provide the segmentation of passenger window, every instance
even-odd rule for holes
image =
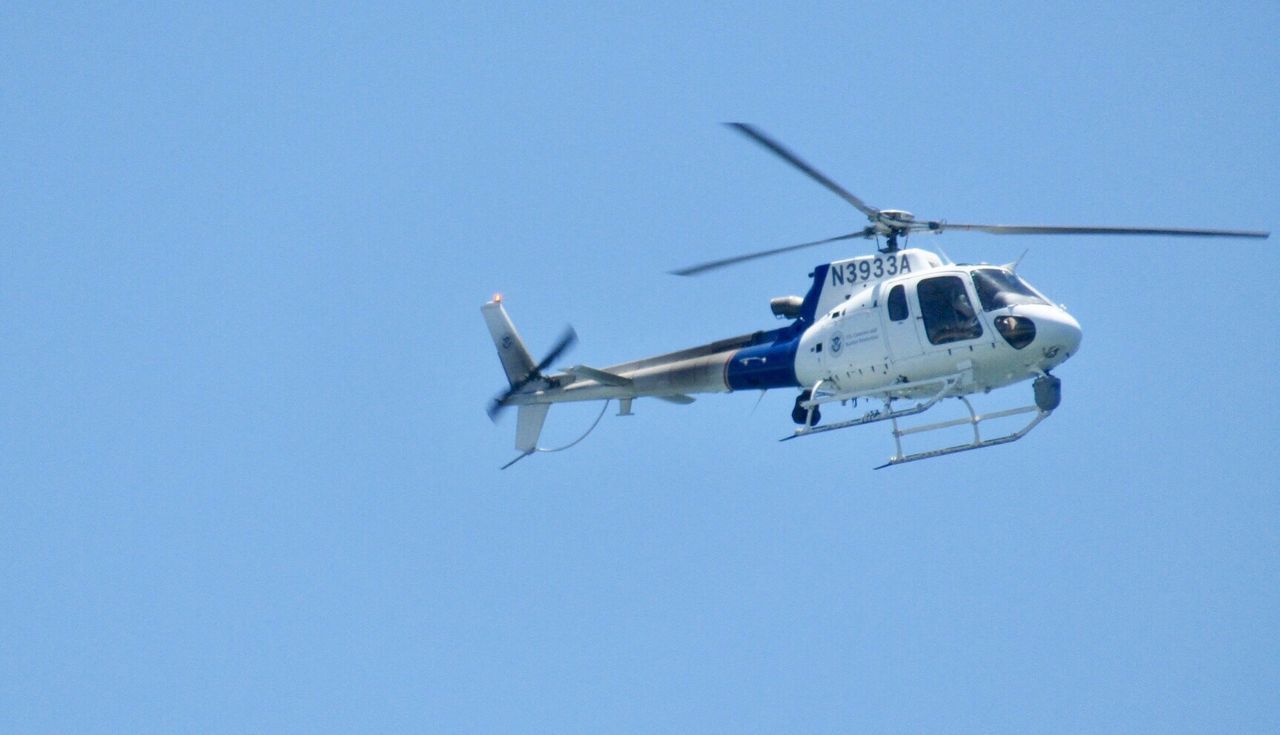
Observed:
[[[891,290],[887,302],[888,314],[891,321],[900,321],[908,318],[909,313],[904,285],[896,285]]]
[[[938,345],[980,337],[982,333],[981,324],[967,294],[963,280],[956,276],[940,276],[920,281],[917,291],[927,336],[931,344]]]

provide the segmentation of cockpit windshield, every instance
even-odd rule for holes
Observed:
[[[1049,303],[1016,275],[1005,270],[994,268],[982,268],[972,270],[972,278],[983,309],[988,312],[1011,306],[1027,304],[1045,304]]]

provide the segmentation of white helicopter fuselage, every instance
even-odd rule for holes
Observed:
[[[792,414],[797,436],[887,420],[894,421],[898,452],[889,461],[893,464],[1015,441],[1052,412],[1060,400],[1059,381],[1047,373],[1077,352],[1081,339],[1080,324],[1017,276],[1010,267],[948,264],[929,251],[911,249],[827,263],[814,269],[807,296],[773,299],[774,314],[791,320],[786,327],[748,334],[601,369],[580,365],[544,376],[525,348],[498,297],[481,308],[512,388],[496,405],[518,406],[516,446],[522,457],[539,450],[537,441],[551,403],[618,399],[621,415],[630,415],[635,398],[651,397],[677,403],[693,403],[693,394],[786,388],[800,389]],[[899,432],[896,419],[924,412],[943,398],[958,398],[1033,379],[1036,405],[980,416],[969,407],[975,439],[964,445],[909,454],[901,449],[902,434],[955,425],[954,420]],[[884,401],[884,408],[858,418],[820,426],[819,405],[865,399]],[[980,437],[977,426],[982,420],[1037,410],[1039,415],[1023,429],[995,439]],[[895,408],[895,400],[925,399],[910,409]]]
[[[801,337],[795,359],[796,380],[803,388],[823,383],[827,389],[840,394],[871,394],[948,375],[960,375],[960,393],[983,392],[1043,375],[1076,353],[1082,336],[1079,325],[1061,306],[1054,305],[1007,269],[985,265],[961,266],[944,264],[936,255],[918,249],[865,257],[830,263],[823,275],[825,282],[815,310],[819,315]],[[901,398],[927,394],[928,388],[900,391]],[[1018,291],[999,290],[1008,285]]]
[[[934,393],[937,379],[953,376],[950,395],[982,392],[1043,375],[1076,353],[1082,333],[1075,320],[1004,267],[944,264],[936,254],[916,249],[838,261],[816,267],[808,296],[789,298],[791,325],[599,369],[579,365],[543,378],[507,399],[512,406],[609,399],[627,401],[652,396],[686,404],[691,394],[795,388],[851,397],[863,395],[904,398]],[[499,300],[487,304],[485,314],[500,354],[524,350]]]

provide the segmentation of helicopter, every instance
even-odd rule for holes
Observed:
[[[881,468],[1006,444],[1022,438],[1059,408],[1062,382],[1050,372],[1077,353],[1083,336],[1079,321],[1017,274],[1017,265],[956,264],[942,254],[903,245],[909,235],[969,231],[1001,235],[1124,235],[1267,238],[1269,231],[1099,226],[957,224],[941,220],[920,220],[904,209],[877,209],[840,186],[758,128],[739,122],[726,124],[837,195],[867,218],[868,224],[855,231],[833,237],[710,261],[672,271],[675,275],[694,276],[760,258],[847,240],[876,240],[877,253],[823,263],[813,269],[806,294],[773,298],[769,304],[774,317],[789,324],[602,368],[578,364],[550,374],[545,371],[578,340],[568,327],[542,360],[534,362],[497,294],[481,308],[509,384],[487,407],[491,420],[511,405],[518,408],[515,447],[519,455],[501,469],[537,452],[554,452],[573,447],[596,427],[612,399],[618,401],[620,416],[631,415],[634,399],[649,397],[677,404],[693,403],[695,394],[798,389],[790,417],[797,428],[782,440],[889,421],[896,450]],[[572,443],[554,449],[537,446],[549,408],[557,402],[604,401],[596,421]],[[969,397],[1027,381],[1033,383],[1031,404],[985,413],[976,412]],[[971,441],[910,452],[904,451],[902,437],[965,426],[972,430]],[[953,398],[968,410],[962,418],[903,427],[899,420],[922,414]],[[879,406],[848,419],[822,424],[822,409],[834,403],[857,406],[863,400]],[[1023,425],[996,436],[983,436],[982,423],[1028,415]]]

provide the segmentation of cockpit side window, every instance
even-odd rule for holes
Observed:
[[[923,280],[916,286],[927,336],[931,344],[938,345],[980,337],[983,332],[981,324],[967,294],[963,279],[957,276],[939,276]]]
[[[1045,300],[1015,274],[996,268],[983,268],[972,271],[973,281],[984,311],[993,311],[1007,307],[1023,304],[1047,304]]]
[[[891,321],[900,321],[908,318],[909,312],[904,285],[896,285],[890,291],[887,301],[888,316]]]

